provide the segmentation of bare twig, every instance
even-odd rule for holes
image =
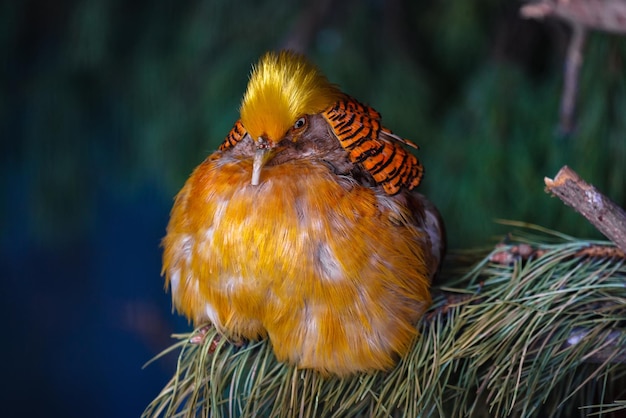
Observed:
[[[626,34],[626,1],[622,0],[540,0],[540,1],[529,3],[523,6],[520,11],[521,15],[526,18],[541,19],[547,17],[554,17],[592,29],[615,33]]]
[[[597,348],[591,352],[587,354],[584,360],[591,363],[602,363],[606,362],[619,363],[626,363],[626,347],[623,346],[624,336],[621,331],[612,331],[607,334],[603,340],[597,341]],[[583,339],[593,332],[589,329],[577,328],[572,331],[565,345],[568,346],[575,346]]]
[[[572,23],[572,33],[568,48],[564,71],[564,84],[560,107],[560,128],[564,134],[569,134],[573,132],[575,123],[576,101],[578,90],[578,83],[580,70],[583,59],[583,49],[587,31],[584,26],[578,23]]]
[[[583,50],[587,30],[592,29],[621,34],[626,34],[626,0],[541,0],[521,6],[520,14],[526,18],[542,19],[546,17],[554,17],[566,21],[572,27],[572,32],[564,68],[564,85],[560,108],[560,129],[563,134],[568,135],[574,130],[575,113],[579,74],[582,62]]]
[[[621,208],[601,193],[593,186],[588,184],[569,167],[564,166],[557,174],[554,180],[545,177],[546,191],[555,195],[568,205],[581,214],[603,234],[617,245],[622,251],[626,252],[626,212]]]
[[[528,244],[523,243],[515,246],[507,246],[503,244],[499,244],[495,247],[507,247],[502,251],[495,252],[489,256],[489,261],[496,264],[505,265],[510,265],[519,260],[526,261],[532,258],[539,258],[546,254],[548,250],[531,246]],[[572,257],[579,258],[583,258],[622,259],[626,261],[626,253],[615,246],[592,244],[581,249],[572,255]]]
[[[589,247],[583,248],[577,252],[575,256],[578,257],[604,258],[605,259],[621,259],[626,260],[626,253],[618,248],[612,246],[598,245],[590,245]]]

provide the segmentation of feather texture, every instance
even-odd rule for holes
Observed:
[[[262,136],[271,141],[276,142],[283,137],[295,121],[303,115],[319,113],[336,101],[341,96],[338,88],[330,83],[317,69],[302,56],[288,51],[283,51],[277,54],[273,53],[266,54],[252,71],[249,83],[240,108],[241,120],[247,131],[255,140]]]
[[[163,269],[177,310],[198,324],[210,322],[228,337],[248,339],[269,338],[278,359],[326,374],[346,375],[359,371],[389,369],[406,350],[416,334],[415,324],[430,303],[429,284],[439,265],[444,245],[443,226],[436,210],[422,195],[411,190],[421,179],[421,164],[416,175],[406,155],[399,164],[393,157],[383,168],[358,155],[327,115],[338,103],[358,104],[372,133],[361,142],[380,142],[412,157],[390,131],[380,126],[380,114],[342,94],[301,57],[290,53],[267,54],[253,72],[242,106],[241,120],[236,123],[219,150],[198,166],[177,196],[164,241]],[[270,151],[262,169],[258,186],[250,183],[255,156],[259,148],[259,136],[268,140]],[[398,165],[393,171],[387,167]]]

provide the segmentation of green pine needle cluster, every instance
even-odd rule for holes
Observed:
[[[419,325],[420,333],[409,352],[392,371],[357,375],[345,379],[325,378],[309,370],[302,370],[277,362],[267,341],[251,342],[238,346],[221,337],[214,328],[209,328],[199,344],[190,341],[200,330],[175,336],[179,341],[159,356],[180,349],[177,370],[173,378],[144,412],[144,417],[234,416],[238,417],[389,416],[459,417],[480,416],[596,416],[626,408],[626,394],[618,391],[623,387],[626,365],[626,258],[609,243],[576,240],[562,235],[531,235],[525,232],[507,236],[507,240],[476,260],[476,252],[452,257],[454,265],[444,269],[443,284],[435,288],[435,303]]]

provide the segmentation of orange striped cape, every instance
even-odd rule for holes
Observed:
[[[368,171],[375,181],[382,186],[387,194],[392,195],[397,193],[403,186],[410,190],[419,185],[423,176],[423,167],[417,158],[405,149],[402,144],[418,149],[417,145],[394,134],[380,125],[381,115],[371,107],[362,104],[349,96],[345,96],[322,113],[323,117],[327,120],[343,148],[347,151],[350,161],[355,164],[359,164]],[[246,131],[241,121],[237,121],[218,150],[224,151],[233,147],[246,136]]]

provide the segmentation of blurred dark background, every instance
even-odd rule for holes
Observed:
[[[188,330],[187,322],[171,314],[170,296],[164,292],[160,269],[160,245],[173,197],[193,168],[218,146],[234,122],[251,65],[266,50],[288,47],[304,51],[345,91],[381,111],[386,126],[419,144],[427,175],[421,188],[440,208],[447,222],[450,245],[455,249],[491,245],[508,229],[493,223],[494,217],[528,221],[580,237],[600,237],[584,219],[543,192],[543,176],[552,177],[566,163],[620,204],[626,207],[626,41],[614,35],[595,33],[587,41],[580,83],[577,129],[566,136],[557,127],[563,63],[570,29],[554,19],[541,22],[521,20],[518,1],[422,1],[396,0],[342,1],[194,1],[183,2],[102,0],[58,1],[25,0],[0,3],[0,185],[0,265],[2,273],[2,416],[136,417],[172,375],[176,360],[172,355],[142,370],[142,365],[172,342],[169,334]]]

